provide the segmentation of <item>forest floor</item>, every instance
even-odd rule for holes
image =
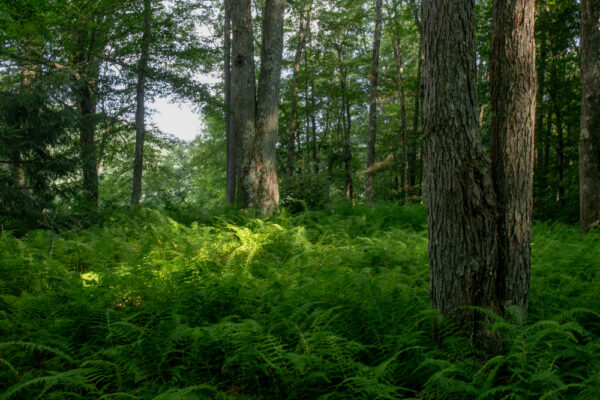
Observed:
[[[328,211],[312,211],[257,220],[232,210],[185,224],[179,216],[156,210],[115,211],[93,227],[72,232],[32,231],[20,239],[5,231],[0,238],[0,399],[571,399],[600,399],[600,230],[583,237],[576,228],[560,224],[536,223],[533,234],[530,309],[526,324],[518,314],[507,320],[496,317],[492,328],[503,338],[505,351],[492,357],[475,349],[461,331],[429,308],[426,221],[426,212],[422,207],[381,204],[372,209],[339,204]]]

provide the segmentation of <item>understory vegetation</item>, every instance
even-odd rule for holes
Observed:
[[[339,203],[327,211],[308,211],[258,220],[231,208],[190,223],[181,215],[150,209],[116,210],[88,229],[60,232],[38,229],[18,238],[9,232],[1,232],[0,243],[0,399],[562,399],[600,399],[600,320],[599,231],[583,236],[575,228],[556,223],[539,223],[534,226],[530,310],[526,325],[519,314],[507,320],[495,316],[493,328],[505,343],[501,354],[483,354],[453,325],[429,307],[426,220],[426,209],[417,205],[401,207],[385,203],[372,208]]]

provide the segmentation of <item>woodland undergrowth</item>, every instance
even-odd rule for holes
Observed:
[[[419,206],[376,205],[373,209],[341,204],[328,211],[311,211],[259,220],[231,209],[193,223],[179,223],[176,215],[150,209],[112,211],[93,227],[72,232],[34,231],[18,238],[10,232],[0,234],[0,399],[560,399],[599,399],[600,391],[600,230],[583,237],[573,226],[537,223],[533,232],[530,310],[526,323],[518,313],[507,319],[495,316],[493,328],[504,341],[504,352],[492,356],[475,348],[460,330],[429,307],[427,253],[426,210]]]

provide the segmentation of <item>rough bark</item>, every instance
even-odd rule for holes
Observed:
[[[231,75],[231,0],[225,0],[224,9],[225,7],[224,47],[224,91],[225,113],[226,145],[227,156],[226,165],[226,202],[229,204],[235,204],[236,176],[236,144],[235,133],[233,128],[232,113],[231,88],[232,84]]]
[[[298,130],[298,112],[297,108],[298,86],[298,78],[302,56],[306,38],[306,29],[310,22],[310,10],[306,23],[305,20],[304,6],[301,6],[299,25],[298,38],[294,61],[294,66],[292,80],[290,107],[290,122],[288,146],[287,175],[292,177],[294,168],[296,138]]]
[[[246,207],[259,209],[262,215],[269,215],[275,210],[279,203],[279,191],[276,168],[277,156],[279,95],[283,45],[283,25],[285,0],[266,0],[263,15],[261,53],[261,64],[258,87],[258,99],[256,111],[256,126],[255,135],[251,144],[248,161],[245,168],[242,184],[245,188],[246,196],[244,204]]]
[[[534,34],[535,0],[493,0],[493,31],[490,67],[490,81],[492,112],[492,141],[491,146],[492,172],[499,212],[498,229],[498,294],[503,312],[515,305],[526,315],[530,272],[530,243],[533,201],[534,140],[536,97],[535,43]]]
[[[247,164],[255,132],[256,92],[253,32],[250,0],[235,0],[230,2],[231,8],[232,32],[232,83],[231,88],[233,120],[233,128],[236,145],[236,170],[238,193],[238,203],[247,206],[249,202],[248,186],[243,183],[243,166]]]
[[[406,112],[405,104],[403,60],[402,49],[400,43],[395,41],[394,46],[394,54],[397,77],[397,85],[399,94],[401,113],[402,135],[403,163],[403,190],[405,203],[408,203],[409,173],[408,148],[408,134]],[[418,112],[417,107],[415,112]]]
[[[600,0],[581,0],[581,35],[580,39],[581,55],[582,97],[581,120],[579,147],[580,216],[580,223],[582,232],[588,232],[592,225],[596,224],[600,219],[600,158],[598,146],[598,138],[600,127],[600,74],[598,62],[598,51],[600,40],[599,26],[598,22],[600,15]]]
[[[142,37],[140,58],[138,64],[136,94],[136,115],[135,119],[136,125],[136,133],[135,156],[134,160],[131,205],[139,205],[141,199],[145,133],[146,133],[145,122],[145,88],[149,58],[149,53],[151,37],[151,23],[152,15],[151,0],[144,0],[143,5],[143,33]]]
[[[373,202],[374,188],[374,172],[372,168],[375,162],[376,139],[377,131],[377,92],[379,69],[379,62],[382,24],[382,0],[376,0],[376,4],[375,9],[376,13],[375,24],[375,29],[373,41],[372,58],[370,80],[369,107],[368,132],[367,155],[367,170],[365,178],[365,201],[369,203]]]
[[[470,0],[423,0],[423,26],[425,99],[424,104],[424,136],[425,190],[428,208],[430,282],[431,305],[462,323],[477,338],[481,325],[471,323],[480,318],[475,311],[459,307],[476,306],[499,311],[496,284],[498,240],[496,203],[489,162],[481,143],[478,121],[476,59],[474,2]]]

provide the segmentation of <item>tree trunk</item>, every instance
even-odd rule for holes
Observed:
[[[141,197],[142,187],[143,161],[145,134],[145,86],[149,56],[149,52],[151,37],[151,23],[152,15],[151,0],[144,0],[143,5],[143,34],[142,38],[140,59],[138,65],[138,78],[136,90],[136,134],[135,155],[133,173],[132,195],[130,205],[139,205]]]
[[[311,85],[311,111],[310,115],[311,123],[312,145],[312,159],[314,166],[314,173],[317,174],[319,173],[319,149],[316,130],[317,130],[316,121],[316,111],[315,90],[314,81]]]
[[[419,136],[419,121],[422,117],[420,109],[421,101],[424,95],[422,73],[423,75],[423,57],[422,44],[419,45],[419,57],[417,69],[417,92],[415,93],[413,123],[413,142],[411,152],[413,162],[413,166],[410,170],[410,175],[411,185],[415,187],[417,180],[417,148],[419,148],[417,140]],[[418,182],[422,182],[420,178]]]
[[[294,170],[295,148],[295,144],[298,128],[297,114],[298,78],[302,56],[306,38],[306,29],[310,22],[310,11],[306,22],[305,23],[304,5],[301,3],[300,19],[299,24],[298,39],[294,61],[294,66],[292,78],[292,83],[290,107],[290,117],[289,140],[288,149],[287,172],[288,176],[292,176]]]
[[[557,189],[557,193],[556,200],[558,203],[562,203],[564,199],[564,184],[563,180],[564,176],[564,135],[562,119],[561,105],[559,104],[557,83],[558,75],[557,66],[556,68],[556,61],[552,66],[552,71],[551,73],[553,84],[552,90],[550,94],[554,116],[554,123],[556,127],[557,135],[556,152],[557,162],[556,166],[558,174]]]
[[[249,208],[258,208],[263,216],[269,215],[275,210],[279,203],[279,191],[276,168],[277,156],[279,95],[283,45],[283,24],[285,4],[285,0],[266,0],[263,16],[261,54],[261,64],[258,87],[258,99],[256,111],[256,129],[242,183],[245,188],[246,196],[244,205]]]
[[[382,0],[376,0],[376,9],[375,30],[373,42],[372,61],[371,67],[369,105],[368,135],[367,154],[367,170],[365,180],[365,201],[369,203],[373,203],[374,187],[374,172],[372,168],[375,162],[376,139],[377,129],[377,91],[379,68],[380,44],[381,40],[382,20]]]
[[[543,105],[544,99],[546,79],[545,79],[547,63],[548,44],[547,29],[542,29],[541,34],[540,54],[539,61],[538,86],[536,118],[536,123],[535,130],[537,139],[535,143],[539,143],[538,147],[538,151],[535,165],[540,166],[545,165],[545,156],[546,156],[543,145],[543,139],[545,135],[543,123],[544,121],[544,109]]]
[[[459,308],[465,306],[477,306],[496,311],[500,310],[496,286],[498,251],[498,239],[496,203],[489,162],[481,142],[478,120],[474,1],[470,0],[423,0],[423,38],[425,60],[424,77],[425,86],[424,123],[425,192],[428,205],[430,292],[432,306],[451,316],[468,329],[475,339],[481,340],[483,325],[471,323],[482,317],[471,309]]]
[[[493,33],[490,66],[490,81],[492,112],[492,138],[491,147],[492,171],[499,213],[498,234],[498,294],[503,312],[509,307],[516,306],[526,316],[530,271],[530,243],[533,201],[534,140],[536,96],[535,43],[534,32],[535,0],[493,0]]]
[[[600,16],[600,0],[581,0],[581,36],[580,40],[581,52],[582,96],[581,121],[579,147],[580,214],[580,223],[582,232],[588,232],[592,225],[600,220],[600,158],[598,146],[598,136],[600,128],[600,74],[598,62],[598,53],[600,38],[598,21]]]
[[[231,205],[235,203],[236,177],[236,140],[235,133],[233,128],[231,91],[232,87],[231,70],[231,7],[230,0],[225,0],[225,13],[224,17],[225,21],[224,34],[224,90],[225,112],[226,146],[227,155],[226,168],[226,202]]]
[[[403,67],[403,58],[401,45],[400,45],[399,40],[394,42],[394,55],[396,67],[397,79],[397,85],[399,94],[401,113],[402,132],[403,164],[403,187],[405,204],[409,203],[408,202],[409,175],[408,150],[408,136],[406,112],[405,105]]]
[[[351,200],[353,199],[353,183],[351,165],[352,160],[351,135],[351,113],[349,100],[347,99],[346,78],[344,70],[342,66],[342,49],[340,45],[337,49],[338,65],[338,74],[340,82],[341,96],[341,119],[343,124],[342,141],[345,171],[345,195],[346,199]]]
[[[236,0],[230,2],[232,26],[232,52],[231,95],[233,118],[233,129],[236,146],[236,172],[238,192],[238,202],[247,207],[249,203],[248,187],[243,181],[244,167],[248,162],[253,140],[255,135],[256,92],[253,32],[250,0]]]
[[[97,208],[99,195],[98,186],[97,154],[96,147],[96,137],[95,120],[97,104],[94,81],[86,80],[75,83],[79,86],[77,100],[79,115],[80,147],[81,145],[80,154],[82,164],[83,180],[83,187],[85,195],[86,206],[92,209]]]

